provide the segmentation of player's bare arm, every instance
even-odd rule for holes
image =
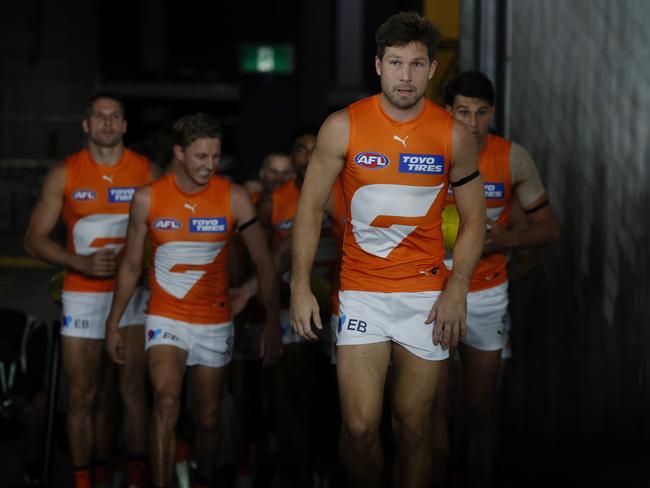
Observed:
[[[272,223],[273,201],[272,193],[266,193],[261,196],[256,205],[256,209],[258,217],[258,220],[267,239],[267,242],[271,242],[272,228]]]
[[[292,327],[301,336],[311,340],[318,340],[311,328],[312,321],[317,328],[322,329],[317,301],[310,290],[310,274],[319,240],[324,208],[336,178],[344,165],[349,135],[349,119],[347,111],[340,111],[331,115],[323,124],[318,135],[317,143],[308,166],[300,197],[292,231],[292,266],[290,318]]]
[[[32,256],[54,265],[71,269],[91,277],[109,277],[115,273],[117,264],[115,253],[108,249],[102,249],[89,255],[79,255],[71,252],[50,238],[50,234],[58,222],[63,207],[66,178],[66,165],[62,163],[51,169],[45,179],[40,197],[32,213],[25,236],[24,245],[26,252]]]
[[[478,154],[475,141],[471,133],[462,122],[454,121],[452,135],[452,163],[449,175],[450,182],[454,187],[454,198],[460,217],[459,231],[453,254],[454,268],[445,288],[430,313],[427,323],[435,320],[433,335],[434,344],[441,344],[445,348],[456,346],[460,338],[466,335],[466,298],[472,274],[483,250],[485,235],[485,205],[483,183],[481,176],[475,176],[478,169]]]
[[[257,216],[255,208],[251,202],[249,194],[241,187],[237,185],[231,185],[231,206],[234,220],[239,229],[243,241],[251,258],[256,266],[260,293],[265,310],[266,320],[260,344],[261,355],[264,367],[272,364],[280,355],[282,351],[282,344],[279,317],[279,294],[278,277],[268,245],[259,221],[255,220]]]
[[[120,263],[116,280],[112,304],[106,323],[106,347],[109,357],[118,364],[124,364],[124,349],[123,339],[118,328],[119,321],[127,306],[139,281],[143,265],[144,248],[148,231],[146,221],[150,205],[150,186],[145,186],[136,191],[131,202],[126,237],[125,254]]]
[[[513,143],[511,148],[510,157],[511,172],[513,179],[514,193],[516,200],[526,215],[529,225],[522,229],[504,229],[494,222],[489,221],[491,228],[486,237],[486,252],[502,249],[531,248],[551,244],[558,240],[560,232],[559,224],[550,204],[536,167],[529,153],[520,145]]]

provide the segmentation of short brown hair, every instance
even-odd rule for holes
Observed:
[[[399,46],[404,46],[412,42],[420,42],[427,47],[429,62],[434,61],[436,56],[436,49],[440,39],[440,35],[436,27],[429,21],[416,12],[400,12],[390,17],[378,28],[376,33],[377,57],[382,60],[386,47]]]
[[[183,150],[190,145],[196,140],[202,138],[221,139],[223,135],[222,127],[215,119],[208,115],[203,113],[195,113],[197,114],[185,115],[175,122],[172,128],[172,145],[179,145]]]

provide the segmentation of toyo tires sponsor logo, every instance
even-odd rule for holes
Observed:
[[[503,183],[495,183],[486,182],[484,185],[484,195],[486,199],[504,199],[505,188]]]
[[[130,203],[136,190],[136,187],[112,187],[108,189],[108,201],[111,203]]]
[[[402,173],[429,174],[435,174],[439,175],[444,174],[444,156],[435,154],[405,154],[400,154],[399,172]]]
[[[190,218],[190,233],[223,233],[227,231],[227,222],[225,217],[219,217],[209,218],[206,217],[202,218]]]
[[[391,163],[388,157],[380,153],[376,152],[363,152],[355,155],[354,162],[361,167],[367,169],[382,169],[386,167]]]

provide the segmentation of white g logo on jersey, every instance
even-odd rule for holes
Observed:
[[[423,218],[429,211],[444,185],[444,183],[434,187],[385,184],[375,184],[360,187],[353,195],[351,203],[351,222],[356,241],[363,250],[375,256],[385,258],[410,234],[419,226],[396,223],[404,219]],[[385,227],[381,227],[372,224],[377,218],[382,216],[394,218],[395,223]]]
[[[119,252],[124,245],[128,220],[128,214],[96,214],[81,218],[77,221],[73,228],[72,236],[76,254],[89,255],[103,248],[107,248]]]
[[[207,265],[213,263],[225,245],[225,242],[206,242],[174,241],[160,245],[156,250],[154,267],[156,280],[166,292],[179,299],[183,299],[197,282],[205,275]]]

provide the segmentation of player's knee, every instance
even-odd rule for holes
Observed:
[[[393,415],[393,429],[395,437],[399,447],[409,449],[416,448],[422,445],[428,437],[430,429],[423,427],[430,425],[430,419],[423,416],[414,416],[416,415],[403,416]]]
[[[201,411],[197,413],[197,422],[198,428],[204,431],[213,431],[217,429],[219,422],[219,409],[218,405],[214,405],[209,408],[205,408]]]
[[[342,428],[344,438],[347,439],[349,447],[355,451],[363,451],[370,447],[378,438],[378,431],[377,427],[362,419],[357,420],[350,420],[344,423]]]
[[[91,384],[75,383],[71,383],[69,387],[68,399],[69,405],[69,410],[77,415],[90,412],[93,408],[97,395],[97,390],[95,386]]]
[[[154,403],[154,412],[156,417],[166,423],[175,423],[178,417],[180,410],[180,402],[177,396],[174,395],[167,392],[162,391],[155,394]]]
[[[492,421],[496,414],[496,396],[487,394],[487,395],[476,396],[468,398],[468,411],[469,421],[474,424],[481,424]]]
[[[120,389],[123,401],[127,409],[131,406],[138,405],[145,401],[145,392],[146,390],[145,377],[140,375],[130,374],[129,376],[125,375],[121,378]]]

